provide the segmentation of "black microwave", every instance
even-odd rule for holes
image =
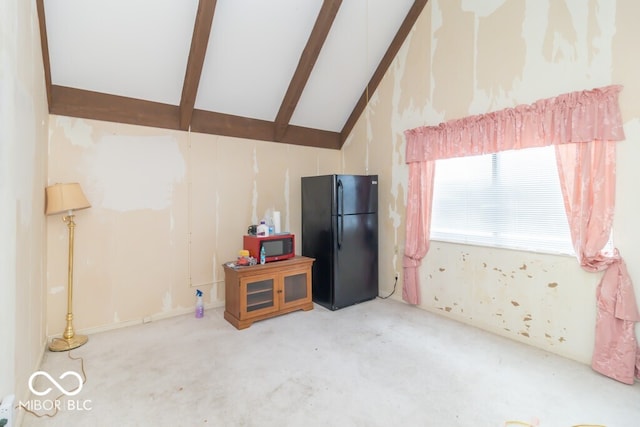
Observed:
[[[286,233],[280,233],[265,237],[249,235],[245,235],[243,238],[243,248],[249,251],[250,256],[259,259],[261,248],[265,248],[265,262],[269,262],[293,258],[295,255],[295,238],[294,234]]]

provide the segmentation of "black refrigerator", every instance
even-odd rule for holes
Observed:
[[[313,301],[331,310],[335,310],[358,303],[376,298],[378,294],[378,180],[377,175],[322,175],[324,176],[301,177],[302,239],[301,255],[316,258],[312,268],[312,289]]]

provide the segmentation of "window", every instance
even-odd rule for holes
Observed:
[[[436,164],[431,230],[431,239],[550,253],[574,254],[560,187],[553,145],[539,148],[506,151],[487,155],[438,160]]]

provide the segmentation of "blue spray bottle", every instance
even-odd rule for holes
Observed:
[[[204,314],[204,310],[203,297],[202,299],[203,294],[201,290],[196,290],[196,294],[197,300],[196,304],[195,317],[198,318],[202,318]]]

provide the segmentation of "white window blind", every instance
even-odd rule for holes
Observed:
[[[431,239],[549,253],[574,254],[562,198],[553,146],[507,151],[487,155],[438,160],[436,166],[431,228]]]

